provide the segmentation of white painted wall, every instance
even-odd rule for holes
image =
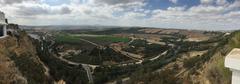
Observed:
[[[233,70],[231,70],[232,72],[232,84],[240,84],[240,71],[238,70],[231,69]]]
[[[234,49],[226,56],[225,61],[225,67],[230,68],[230,69],[232,72],[232,84],[240,84],[240,49],[236,48]]]
[[[5,19],[5,14],[4,13],[0,11],[0,24],[6,24],[5,20],[6,18]]]
[[[3,31],[4,30],[3,34],[4,32],[4,36],[1,36],[0,38],[3,38],[7,36],[7,23],[5,21],[6,17],[5,19],[5,14],[4,13],[0,11],[0,25],[3,25],[4,27]]]

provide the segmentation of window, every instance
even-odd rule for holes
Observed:
[[[4,36],[4,26],[2,25],[0,25],[0,37],[3,36]]]

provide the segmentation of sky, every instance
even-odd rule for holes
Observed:
[[[0,11],[4,12],[9,20],[9,22],[16,23],[22,25],[95,25],[118,26],[141,26],[146,27],[169,28],[189,29],[210,30],[227,30],[240,29],[240,0],[0,0]]]

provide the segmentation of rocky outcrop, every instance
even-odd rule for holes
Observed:
[[[32,44],[32,40],[27,34],[27,33],[19,29],[17,25],[8,25],[9,28],[13,29],[14,33],[8,34],[10,35],[5,38],[0,39],[0,81],[1,79],[0,84],[46,84],[50,83],[48,77],[43,73],[47,70],[45,70],[41,61],[37,55],[36,49],[35,45]]]

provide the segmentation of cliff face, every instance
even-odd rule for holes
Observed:
[[[25,32],[18,29],[16,25],[8,26],[14,28],[15,32],[14,33],[10,33],[8,37],[0,39],[0,81],[1,79],[0,84],[8,84],[12,83],[23,84],[44,84],[48,83],[48,77],[43,73],[47,70],[45,70],[42,63],[36,53],[36,48],[32,43],[32,41],[30,37]]]

